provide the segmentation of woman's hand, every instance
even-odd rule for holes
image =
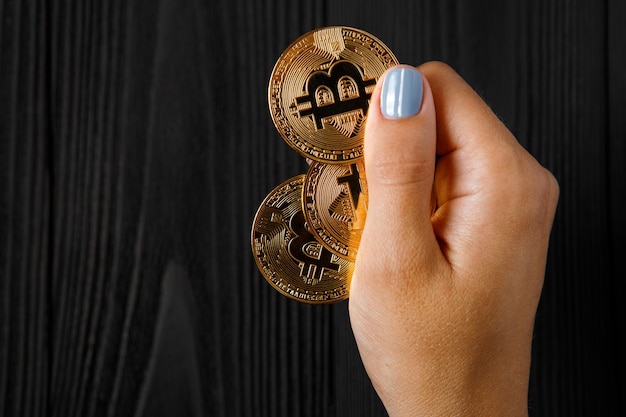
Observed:
[[[417,68],[399,66],[387,71],[372,97],[365,134],[365,158],[369,204],[350,294],[349,307],[352,326],[365,367],[390,416],[526,416],[531,344],[535,314],[542,287],[550,232],[558,199],[558,182],[519,143],[475,92],[449,67],[440,63],[427,63]]]

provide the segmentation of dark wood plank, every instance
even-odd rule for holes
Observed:
[[[48,68],[40,53],[45,50],[45,36],[47,24],[45,6],[36,2],[2,2],[0,6],[0,113],[0,201],[0,339],[0,412],[4,415],[39,415],[45,413],[48,403],[49,352],[47,348],[50,337],[48,322],[48,280],[51,188],[48,164],[50,147],[46,140],[48,131],[47,94],[45,87]]]
[[[623,239],[626,234],[626,199],[623,194],[626,189],[626,168],[623,163],[626,159],[626,125],[624,118],[626,111],[626,78],[624,71],[626,64],[626,46],[623,41],[626,37],[626,3],[618,0],[608,1],[607,14],[607,61],[608,71],[605,87],[608,91],[607,112],[608,136],[609,140],[607,148],[608,160],[607,170],[608,194],[607,199],[610,225],[609,234],[609,245],[611,257],[611,271],[610,278],[612,287],[609,307],[612,311],[611,330],[615,334],[613,354],[608,358],[612,363],[613,378],[616,382],[616,397],[621,400],[615,406],[622,414],[626,414],[626,384],[621,376],[626,375],[626,360],[622,353],[626,351],[626,309],[623,301],[626,297],[626,276],[623,265]]]

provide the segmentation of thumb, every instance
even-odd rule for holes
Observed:
[[[377,83],[369,110],[364,141],[364,157],[368,188],[368,213],[359,248],[360,258],[384,260],[384,254],[388,254],[387,263],[400,264],[402,254],[418,262],[420,256],[439,249],[431,223],[432,204],[431,200],[435,166],[436,138],[436,116],[431,90],[428,82],[416,68],[402,65],[390,69],[382,76],[382,82]]]

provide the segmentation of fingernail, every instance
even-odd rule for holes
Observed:
[[[420,111],[423,93],[422,77],[420,72],[416,69],[405,67],[397,67],[388,71],[384,78],[381,94],[381,111],[384,117],[394,119],[406,118],[415,115]]]

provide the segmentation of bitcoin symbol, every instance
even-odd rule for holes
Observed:
[[[374,79],[364,80],[358,68],[353,64],[347,61],[339,61],[332,65],[328,72],[318,71],[311,74],[307,81],[307,95],[294,98],[297,105],[310,103],[310,108],[297,110],[298,117],[312,116],[317,130],[323,129],[323,119],[346,113],[354,112],[353,116],[337,121],[340,125],[354,125],[349,127],[343,126],[342,132],[350,137],[355,135],[356,118],[367,114],[371,94],[365,90],[376,83]]]
[[[361,192],[361,187],[358,168],[356,164],[350,164],[350,174],[337,178],[337,184],[347,184],[349,193],[351,197],[354,209],[356,209],[358,205],[359,199]]]
[[[306,276],[308,280],[321,281],[325,269],[338,271],[340,266],[332,262],[332,253],[320,245],[320,249],[318,257],[314,257],[304,250],[311,242],[315,242],[315,238],[306,228],[304,213],[300,210],[295,213],[291,218],[289,222],[289,227],[296,236],[289,241],[288,246],[288,252],[295,260],[301,263],[301,275]]]
[[[330,205],[328,209],[328,212],[331,217],[341,222],[353,225],[358,219],[356,214],[359,202],[359,198],[362,192],[358,168],[356,164],[351,164],[349,167],[350,173],[346,175],[337,178],[337,185],[347,184],[347,192],[342,190]]]

